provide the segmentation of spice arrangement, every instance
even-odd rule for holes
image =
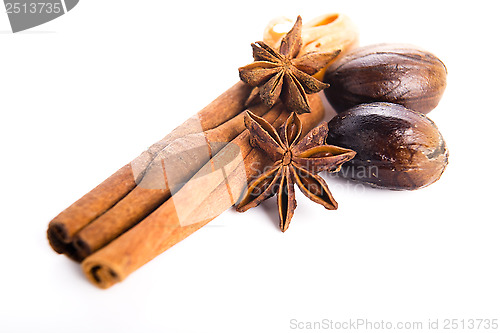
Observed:
[[[337,172],[347,167],[375,170],[366,177],[349,177],[379,187],[397,189],[416,189],[430,184],[439,178],[447,164],[448,152],[443,139],[434,123],[420,112],[428,112],[437,105],[446,85],[446,67],[430,53],[399,45],[379,45],[357,49],[358,31],[347,16],[339,14],[326,14],[304,24],[299,16],[288,33],[274,32],[275,25],[283,23],[285,19],[274,20],[265,28],[264,40],[251,44],[254,62],[239,69],[240,81],[215,100],[53,219],[47,231],[49,242],[55,251],[79,262],[87,278],[98,287],[105,288],[123,280],[134,271],[203,226],[234,205],[242,213],[276,194],[280,229],[286,232],[296,206],[294,184],[308,198],[330,210],[337,209],[338,205],[325,182],[318,174],[323,171]],[[328,123],[323,122],[324,108],[318,93],[324,89],[328,100],[339,114]]]

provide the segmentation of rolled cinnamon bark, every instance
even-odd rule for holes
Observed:
[[[130,192],[142,178],[147,167],[158,153],[174,140],[187,135],[198,133],[212,129],[228,121],[245,109],[245,104],[253,88],[240,81],[195,115],[179,126],[161,140],[150,147],[138,157],[115,173],[58,215],[50,222],[47,234],[50,244],[57,253],[66,253],[75,259],[79,259],[72,245],[74,235],[85,226],[107,211]]]
[[[240,114],[214,129],[205,132],[185,136],[174,141],[158,154],[148,168],[141,182],[128,194],[114,206],[105,213],[87,225],[74,236],[73,245],[77,252],[74,257],[83,259],[104,246],[147,216],[188,180],[211,158],[238,135],[245,130],[244,119],[244,112]],[[264,103],[249,108],[253,112],[271,122],[275,121],[281,112],[281,107],[277,105],[270,110]]]
[[[267,158],[258,150],[252,148],[249,142],[249,134],[247,129],[235,139],[214,157],[173,196],[142,221],[106,246],[86,258],[82,263],[82,269],[89,280],[100,288],[107,288],[118,282],[123,280],[134,271],[195,231],[229,208],[236,202],[246,186],[248,180],[256,176],[268,162]],[[309,95],[312,113],[300,115],[303,125],[304,135],[321,121],[324,115],[324,110],[319,97],[315,95]],[[277,129],[288,117],[288,112],[283,111],[273,124]]]

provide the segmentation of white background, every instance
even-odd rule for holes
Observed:
[[[498,18],[489,1],[457,2],[433,1],[225,1],[81,1],[71,12],[51,22],[23,33],[11,34],[6,13],[0,13],[0,169],[1,173],[0,290],[0,332],[296,332],[289,323],[293,319],[303,322],[323,320],[422,321],[425,329],[428,320],[483,318],[500,320],[500,231],[498,213],[498,85]],[[86,281],[78,265],[52,251],[45,238],[47,224],[54,216],[239,80],[236,68],[252,61],[250,43],[260,39],[266,23],[280,14],[293,18],[300,13],[305,21],[328,12],[342,12],[353,18],[361,33],[361,45],[383,42],[403,42],[418,45],[436,54],[448,66],[448,86],[440,105],[428,115],[437,123],[450,149],[450,163],[441,180],[425,189],[411,192],[396,192],[366,188],[325,176],[340,209],[330,212],[297,193],[298,207],[288,232],[279,232],[275,198],[243,215],[230,210],[111,289],[101,291]]]

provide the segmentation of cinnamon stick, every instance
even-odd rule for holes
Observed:
[[[248,181],[259,173],[266,164],[267,159],[259,150],[251,148],[248,131],[245,130],[213,158],[175,194],[141,222],[101,249],[88,257],[82,262],[82,269],[89,280],[100,288],[106,288],[124,279],[134,271],[155,257],[197,230],[230,207],[236,202],[243,191]],[[304,135],[322,120],[324,112],[320,99],[317,95],[309,95],[312,113],[300,115],[303,125]],[[276,128],[280,126],[288,116],[288,112],[283,111],[273,124]]]
[[[83,259],[92,253],[101,248],[143,219],[167,199],[202,167],[205,163],[238,135],[245,130],[244,119],[244,113],[242,113],[216,128],[205,132],[185,136],[174,141],[158,154],[147,169],[143,178],[136,188],[135,188],[113,207],[85,227],[76,234],[73,241],[73,245],[77,252],[74,257]],[[276,106],[269,110],[267,106],[261,103],[249,109],[271,122],[277,118],[281,111],[281,107]]]
[[[142,178],[146,169],[157,154],[174,140],[187,135],[198,133],[212,129],[231,119],[245,109],[245,104],[250,94],[252,88],[242,82],[238,82],[203,109],[174,130],[161,140],[150,147],[130,163],[123,167],[58,215],[50,222],[47,234],[50,244],[57,253],[65,253],[74,258],[79,259],[72,245],[74,235],[85,226],[107,211],[130,192]]]

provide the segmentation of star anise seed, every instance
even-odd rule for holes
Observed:
[[[280,97],[289,112],[304,113],[309,113],[310,109],[306,94],[316,93],[330,86],[318,80],[312,76],[324,67],[339,54],[340,50],[330,53],[310,52],[296,59],[302,46],[301,32],[302,26],[302,21],[300,15],[292,28],[282,39],[279,52],[261,41],[252,44],[254,62],[246,66],[239,68],[239,72],[241,80],[252,86],[258,87],[261,100],[271,107]]]
[[[356,153],[352,150],[324,144],[328,131],[326,121],[308,133],[303,139],[299,140],[302,133],[302,123],[295,113],[292,113],[280,129],[279,135],[272,125],[262,118],[257,116],[248,110],[245,117],[245,124],[250,133],[252,145],[264,151],[274,163],[269,169],[253,181],[237,206],[237,210],[241,212],[258,205],[265,200],[277,194],[280,223],[280,227],[283,232],[287,230],[296,206],[294,184],[297,184],[302,193],[313,201],[322,205],[329,210],[337,209],[338,205],[331,194],[325,181],[316,174],[322,171],[334,169],[338,170],[343,163],[353,158]]]

